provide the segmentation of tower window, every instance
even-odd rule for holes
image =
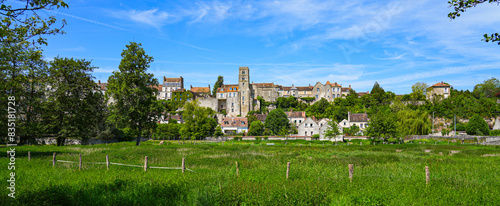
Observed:
[[[243,69],[242,74],[245,74],[245,71]]]

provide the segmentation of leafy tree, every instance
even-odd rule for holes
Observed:
[[[318,140],[320,137],[320,135],[318,134],[314,134],[312,137],[313,140]]]
[[[461,13],[465,12],[466,10],[470,8],[475,7],[479,4],[488,2],[489,3],[500,2],[499,0],[451,0],[447,2],[450,4],[450,7],[454,7],[455,12],[451,12],[447,15],[450,19],[454,19],[458,17],[460,17]],[[490,42],[488,41],[494,42],[498,41],[499,43],[498,44],[500,45],[500,36],[497,32],[493,34],[489,35],[488,34],[484,34],[484,39],[481,41],[483,41]]]
[[[338,124],[333,120],[328,122],[328,128],[329,129],[325,130],[325,137],[330,138],[328,139],[334,138],[340,134],[342,132],[340,132]]]
[[[218,76],[217,80],[214,85],[213,87],[212,94],[214,96],[216,95],[217,89],[223,86],[224,84],[223,76]]]
[[[432,124],[429,117],[428,113],[424,111],[416,110],[410,110],[406,108],[396,112],[394,111],[392,112],[396,114],[398,125],[398,133],[402,135],[428,135],[431,131]]]
[[[351,136],[356,135],[360,130],[360,128],[358,126],[354,125],[352,125],[352,126],[348,128],[344,128],[343,130],[344,134]]]
[[[255,121],[259,121],[255,115],[253,114],[249,114],[251,113],[247,114],[247,122],[250,124],[254,122]]]
[[[390,138],[396,138],[399,136],[398,131],[398,129],[396,121],[396,115],[392,112],[389,110],[380,110],[374,115],[372,115],[369,125],[367,129],[367,135],[373,138],[382,138],[386,140]]]
[[[485,120],[477,114],[474,114],[469,121],[466,126],[466,131],[468,135],[489,135],[490,129],[489,131],[489,127]]]
[[[266,119],[265,124],[265,128],[269,129],[272,135],[280,134],[280,131],[284,128],[287,132],[289,127],[289,122],[287,117],[284,111],[280,109],[276,109],[269,112],[269,113]]]
[[[306,110],[307,115],[310,116],[314,116],[318,118],[330,118],[332,115],[333,117],[333,112],[330,107],[331,106],[329,102],[326,99],[322,98],[320,98],[322,99],[309,106]]]
[[[264,130],[264,124],[260,121],[254,121],[250,124],[250,128],[248,134],[250,136],[261,136],[263,134]]]
[[[26,117],[16,119],[16,134],[21,137],[21,143],[23,143],[28,139],[41,136],[43,125],[40,124],[42,109],[44,82],[47,71],[47,67],[42,54],[40,47],[47,44],[46,36],[65,33],[61,30],[66,23],[63,19],[61,27],[55,27],[56,21],[55,17],[41,18],[43,17],[37,14],[41,11],[57,9],[61,7],[68,8],[67,4],[60,0],[32,1],[16,3],[8,3],[2,0],[0,3],[0,21],[2,22],[0,30],[0,92],[0,105],[7,105],[8,97],[11,96],[15,98],[16,105],[12,107],[16,110],[17,117]],[[0,112],[0,122],[7,122],[7,110],[2,109]],[[7,124],[0,124],[0,136],[7,136]],[[14,5],[23,5],[16,8]]]
[[[426,83],[422,82],[418,82],[412,85],[412,92],[410,95],[411,99],[414,100],[424,100],[425,98],[426,92],[425,92],[429,87]]]
[[[214,134],[217,123],[214,118],[215,112],[211,108],[199,106],[199,101],[195,100],[191,102],[187,102],[184,106],[183,119],[184,117],[185,123],[182,130],[181,128],[181,135],[183,138],[187,138],[191,137],[195,139],[200,139],[211,136]]]
[[[216,127],[214,134],[215,137],[220,137],[224,135],[220,126],[220,125]]]
[[[358,98],[359,96],[357,92],[353,89],[351,89],[350,88],[349,93],[346,97],[347,99],[347,97]]]
[[[89,61],[64,58],[56,58],[51,63],[49,71],[49,83],[51,88],[48,94],[48,98],[47,109],[45,115],[46,124],[50,132],[57,135],[57,146],[63,145],[65,140],[70,137],[86,139],[91,137],[93,130],[101,120],[96,112],[102,110],[104,99],[101,93],[94,92],[95,84],[90,73],[94,70]]]
[[[483,95],[487,98],[489,98],[494,97],[499,91],[500,93],[500,80],[497,79],[492,77],[492,78],[489,79],[484,81],[483,83],[475,85],[473,92],[473,95],[478,99]]]
[[[267,113],[268,109],[267,110],[268,102],[267,104],[263,97],[259,96],[257,98],[260,104],[259,113],[263,114],[266,113]]]
[[[153,57],[147,56],[140,43],[130,42],[126,49],[121,53],[122,59],[119,66],[119,71],[114,71],[109,78],[108,83],[107,99],[113,100],[110,106],[110,120],[115,123],[120,128],[130,128],[137,131],[137,135],[136,145],[139,145],[142,131],[147,131],[155,127],[158,116],[157,112],[162,110],[157,102],[157,90],[153,87],[158,85],[158,81],[153,74],[147,72],[151,62],[153,62]]]

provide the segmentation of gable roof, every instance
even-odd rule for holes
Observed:
[[[347,92],[351,90],[352,89],[348,87],[345,87],[341,88],[342,93],[343,92]]]
[[[313,86],[306,86],[304,87],[295,87],[299,90],[297,91],[312,91],[313,90]]]
[[[445,84],[442,80],[441,82],[435,84],[430,87],[450,87],[450,85],[446,83]]]
[[[178,78],[170,78],[164,77],[163,83],[164,82],[182,82],[182,77]]]
[[[306,116],[306,115],[305,111],[291,111],[289,112],[285,112],[285,114],[286,114],[288,118],[305,118]]]
[[[210,88],[208,87],[193,87],[190,89],[192,92],[201,93],[210,93]]]
[[[368,118],[366,113],[350,113],[350,121],[353,122],[368,122]]]
[[[329,85],[333,87],[341,87],[337,82],[333,83],[333,84],[328,81],[324,84],[327,85]]]
[[[226,118],[222,118],[221,123],[221,127],[248,127],[248,121],[246,117],[224,117]]]
[[[304,126],[304,124],[309,123],[307,124],[313,123],[317,126],[319,126],[313,118],[309,117],[307,118],[299,124],[299,127]]]
[[[217,88],[217,93],[235,92],[237,92],[239,87],[239,85],[235,84],[227,84],[229,85],[224,85],[221,87]]]

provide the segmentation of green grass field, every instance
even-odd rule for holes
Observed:
[[[371,145],[366,140],[361,147],[358,140],[348,146],[344,144],[336,146],[329,142],[314,141],[311,146],[308,141],[288,141],[287,145],[280,141],[244,141],[207,144],[203,143],[179,145],[177,141],[172,141],[167,145],[158,145],[159,141],[147,141],[136,147],[134,143],[84,146],[16,146],[16,199],[8,197],[8,182],[9,174],[6,148],[0,148],[1,162],[0,176],[3,181],[0,205],[212,205],[500,205],[500,146],[464,145],[442,142],[435,146],[433,140],[425,140],[426,144]],[[144,168],[110,165],[109,172],[104,164],[93,164],[85,162],[104,162],[107,154],[111,162],[144,166],[144,155],[149,157],[149,167],[180,167],[182,158],[186,158],[186,167],[195,172],[149,168],[145,173]],[[53,152],[57,153],[57,160],[78,161],[80,152],[83,158],[83,169],[79,170],[78,163],[57,162],[54,168],[51,161]],[[426,184],[424,166],[430,167],[430,184]],[[354,176],[351,183],[348,171],[348,164],[354,164]],[[291,163],[289,180],[285,179],[287,162]],[[240,177],[236,177],[235,164],[238,160]],[[31,154],[31,162],[26,158],[29,150]],[[272,142],[275,146],[266,146]]]

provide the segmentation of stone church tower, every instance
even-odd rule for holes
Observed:
[[[251,89],[249,73],[249,68],[247,67],[239,67],[239,87],[240,107],[240,112],[242,117],[245,117],[251,109],[252,107],[251,93]]]

